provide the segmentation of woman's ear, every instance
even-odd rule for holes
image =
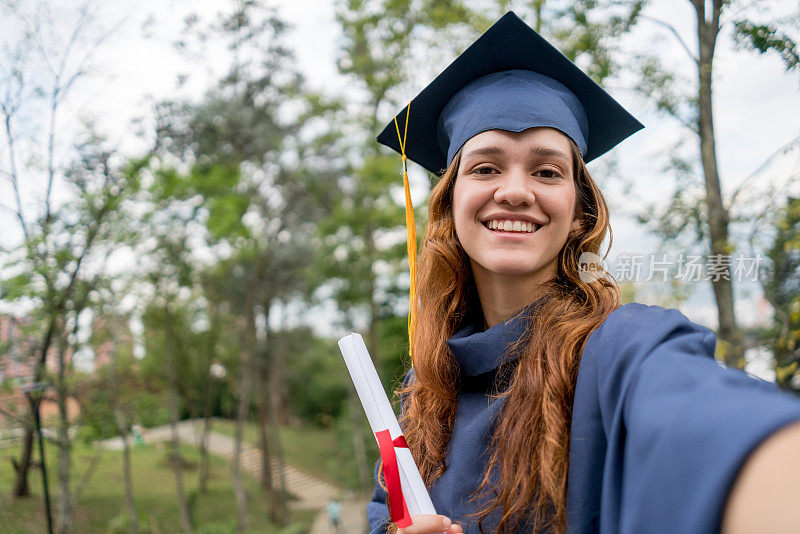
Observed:
[[[583,221],[580,217],[576,217],[572,222],[571,227],[571,231],[576,231],[581,229],[583,225]]]

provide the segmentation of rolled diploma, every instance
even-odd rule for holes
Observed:
[[[352,333],[340,339],[338,343],[348,369],[374,435],[379,432],[388,429],[393,440],[402,434],[399,424],[362,338],[358,333]],[[437,514],[409,448],[395,448],[401,482],[402,492],[411,517],[421,514]]]

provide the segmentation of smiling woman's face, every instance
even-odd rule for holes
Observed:
[[[453,194],[453,214],[457,237],[471,261],[476,280],[491,277],[524,277],[539,283],[545,282],[556,275],[559,250],[564,246],[571,228],[579,224],[575,220],[576,196],[570,142],[567,136],[552,128],[538,127],[519,132],[492,130],[480,133],[467,141],[461,149],[461,158]]]

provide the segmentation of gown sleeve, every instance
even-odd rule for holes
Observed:
[[[640,305],[626,305],[613,312],[587,341],[581,365],[592,367],[600,419],[607,443],[603,465],[599,521],[602,533],[710,533],[719,531],[724,505],[738,471],[750,453],[767,437],[789,423],[800,420],[800,399],[779,389],[773,384],[717,363],[714,358],[715,337],[712,332],[689,321],[678,311]]]

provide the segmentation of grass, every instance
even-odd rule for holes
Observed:
[[[284,425],[279,428],[279,437],[285,462],[299,468],[308,473],[346,489],[359,489],[357,471],[353,455],[349,450],[352,444],[348,443],[344,447],[338,441],[334,430],[304,425]],[[254,446],[259,445],[258,426],[255,422],[246,422],[244,436],[245,442]],[[234,422],[227,420],[214,420],[213,430],[229,436],[234,435]]]
[[[132,452],[134,491],[141,533],[174,533],[180,530],[175,485],[174,472],[167,462],[167,450],[163,444],[136,447]],[[103,450],[97,469],[86,488],[77,506],[74,532],[100,533],[127,532],[122,472],[122,452]],[[229,464],[220,458],[211,457],[210,477],[207,495],[198,493],[197,473],[198,451],[192,447],[182,447],[186,462],[184,485],[191,502],[196,532],[221,534],[231,532],[235,523],[236,505],[230,482]],[[9,495],[14,476],[10,458],[19,456],[19,446],[0,450],[0,524],[4,533],[46,532],[46,521],[44,512],[40,469],[32,469],[29,478],[31,497],[13,500]],[[273,533],[282,532],[267,521],[268,502],[264,492],[253,478],[244,477],[249,497],[248,532]],[[82,475],[96,453],[89,445],[77,444],[73,456],[75,480]],[[56,447],[46,445],[48,473],[52,505],[55,509],[56,483]],[[315,514],[311,512],[293,512],[294,525],[285,532],[305,532],[309,530]]]

